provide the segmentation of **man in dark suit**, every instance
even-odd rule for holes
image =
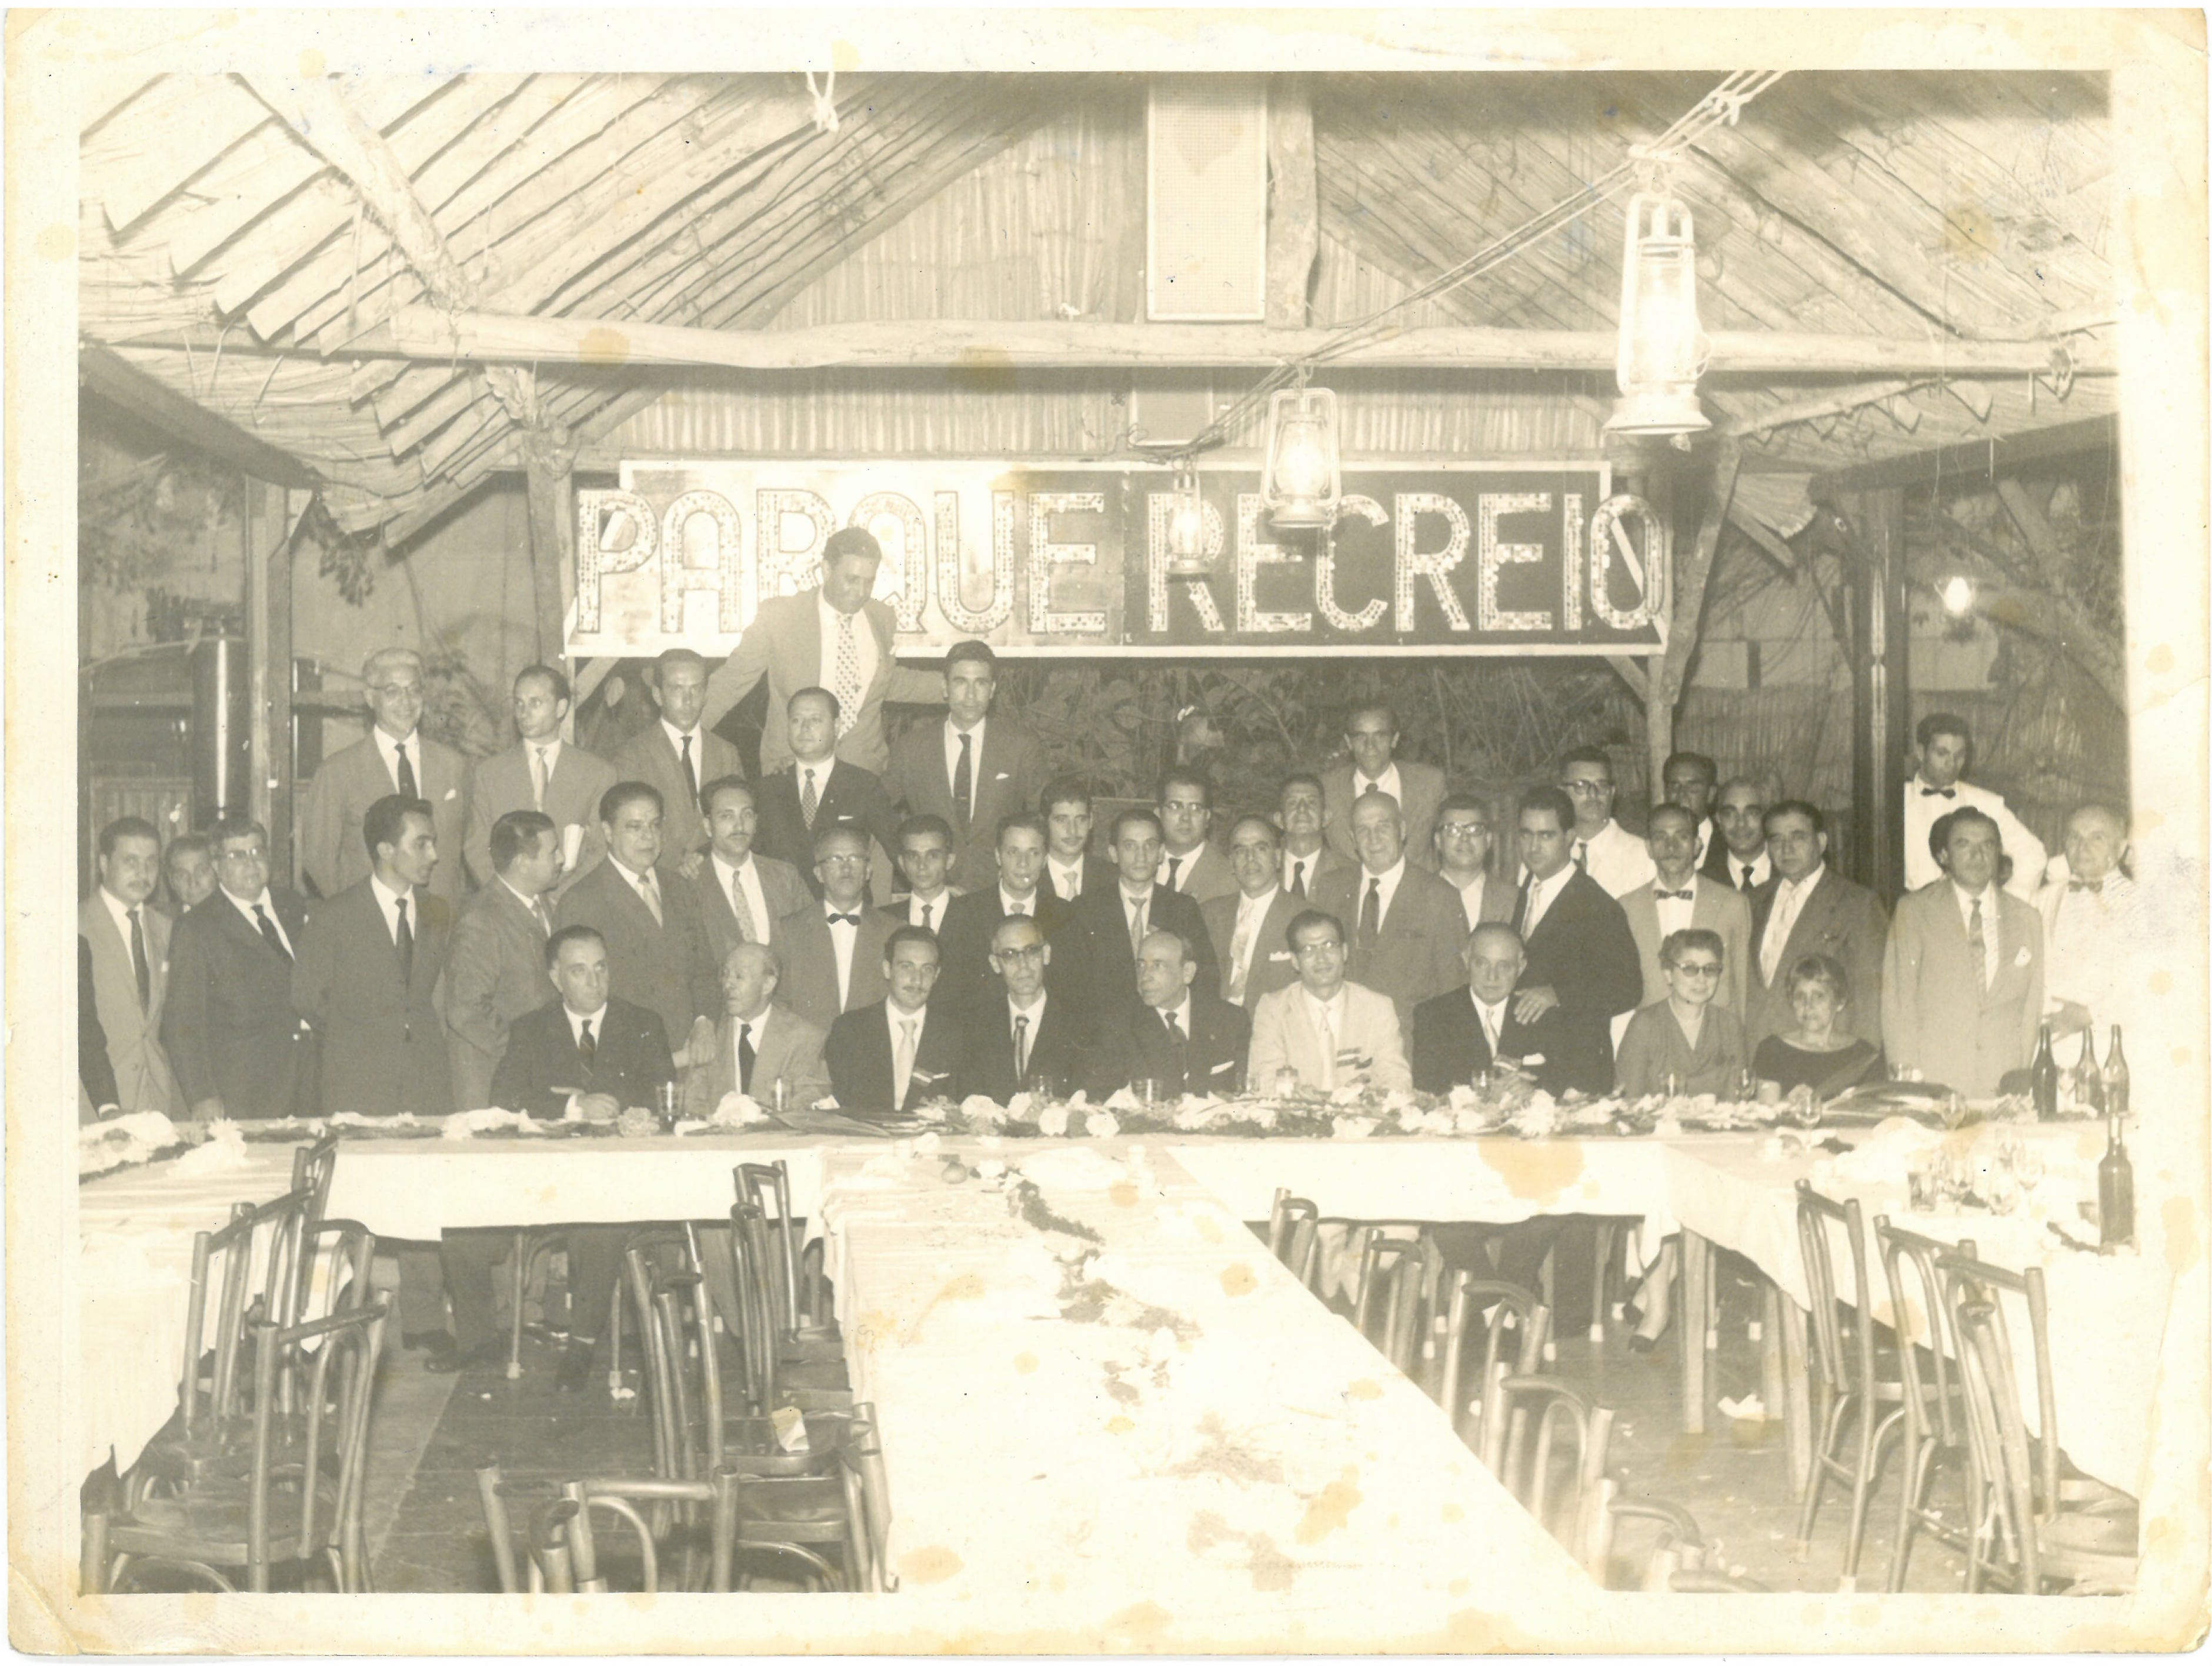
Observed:
[[[766,676],[769,683],[768,711],[759,752],[762,772],[774,772],[793,759],[793,751],[786,724],[787,701],[797,690],[823,686],[836,695],[841,712],[836,751],[848,763],[879,775],[888,765],[882,710],[885,700],[933,705],[944,696],[939,676],[898,665],[891,654],[896,620],[890,606],[872,596],[883,552],[872,534],[860,526],[832,532],[823,545],[822,583],[792,596],[763,599],[735,650],[709,681],[704,722],[713,727]]]
[[[1095,891],[1087,888],[1060,932],[1063,956],[1073,960],[1062,977],[1061,993],[1099,1012],[1120,1007],[1135,996],[1136,945],[1153,927],[1172,931],[1193,946],[1207,987],[1218,988],[1219,972],[1200,910],[1192,898],[1155,884],[1164,842],[1156,811],[1134,807],[1115,816],[1111,846],[1117,870],[1117,884]]]
[[[179,919],[171,941],[171,983],[163,1018],[163,1041],[192,1116],[204,1119],[265,1119],[312,1114],[316,1093],[315,1037],[292,1007],[290,991],[294,961],[306,932],[306,906],[294,892],[270,888],[269,835],[258,823],[236,817],[218,824],[210,838],[219,883],[216,892]]]
[[[1043,791],[1038,806],[1048,831],[1047,864],[1042,885],[1064,903],[1072,903],[1095,891],[1112,886],[1117,879],[1114,866],[1090,850],[1094,813],[1091,793],[1079,779],[1072,775],[1055,778]]]
[[[618,779],[645,781],[660,792],[664,806],[663,850],[675,866],[707,842],[701,792],[706,783],[722,776],[741,774],[743,766],[735,748],[701,721],[709,673],[704,659],[691,649],[674,648],[660,654],[654,672],[660,717],[626,741],[610,761]]]
[[[555,933],[544,946],[542,965],[558,994],[514,1022],[490,1091],[495,1104],[549,1119],[571,1115],[592,1122],[611,1122],[626,1108],[655,1106],[658,1088],[673,1079],[674,1067],[660,1019],[651,1009],[612,998],[610,949],[601,934],[589,927],[570,925]],[[428,1369],[446,1371],[498,1359],[502,1345],[495,1327],[490,1269],[513,1234],[495,1229],[453,1231],[444,1234],[442,1264],[453,1311],[456,1347],[434,1353]],[[576,1225],[564,1229],[570,1267],[571,1341],[556,1379],[562,1389],[578,1389],[587,1377],[600,1326],[610,1315],[626,1226]]]
[[[1748,895],[1765,885],[1773,873],[1764,826],[1766,806],[1765,789],[1749,778],[1737,777],[1723,784],[1718,791],[1713,815],[1716,835],[1709,842],[1700,872]]]
[[[1022,915],[1003,916],[994,927],[988,961],[996,983],[963,1014],[956,1091],[958,1098],[978,1093],[1005,1105],[1018,1093],[1047,1086],[1065,1093],[1085,1083],[1092,1028],[1086,1014],[1048,993],[1047,972],[1053,952],[1036,918]]]
[[[759,820],[756,848],[811,873],[816,838],[827,826],[848,825],[858,830],[881,851],[881,872],[888,886],[889,856],[896,837],[897,818],[881,781],[872,772],[842,757],[836,751],[839,707],[836,696],[816,687],[794,693],[787,705],[788,736],[794,755],[791,764],[761,779],[755,792]],[[818,879],[812,885],[817,897],[823,894]]]
[[[1191,897],[1202,908],[1213,898],[1235,895],[1239,888],[1226,858],[1209,842],[1212,812],[1212,785],[1203,771],[1180,767],[1162,778],[1158,800],[1164,845],[1161,885]]]
[[[951,1094],[961,1050],[957,1025],[945,1014],[931,1012],[930,996],[938,972],[938,945],[932,934],[914,927],[899,927],[890,933],[881,967],[885,998],[841,1014],[830,1028],[823,1053],[838,1104],[846,1113],[865,1116],[909,1111],[927,1100]]]
[[[218,884],[210,840],[205,834],[186,833],[171,839],[162,852],[162,874],[164,896],[154,903],[173,922],[187,910],[214,894]]]
[[[444,966],[452,926],[452,908],[427,888],[439,861],[432,808],[425,800],[391,793],[367,806],[362,825],[373,864],[368,878],[319,903],[310,915],[291,976],[291,1006],[313,1027],[320,1044],[322,1113],[442,1118],[452,1111],[449,1061],[434,994]],[[402,1245],[398,1250],[402,1344],[441,1353],[451,1345],[444,1329],[441,1278],[436,1250]]]
[[[543,1004],[546,970],[544,949],[554,927],[546,897],[559,883],[564,866],[560,833],[550,816],[525,808],[504,813],[489,829],[488,847],[492,878],[464,904],[454,926],[439,1002],[447,1031],[456,1109],[465,1110],[501,1104],[491,1096],[495,1073],[507,1048],[510,1025]]]
[[[1279,878],[1280,835],[1271,820],[1257,814],[1242,817],[1231,829],[1229,861],[1239,890],[1231,895],[1212,898],[1200,907],[1219,973],[1221,996],[1231,1003],[1249,1011],[1263,994],[1297,980],[1297,964],[1287,941],[1287,925],[1304,905],[1283,889]]]
[[[797,867],[756,850],[757,814],[752,788],[734,775],[709,781],[702,793],[710,842],[707,858],[692,878],[712,956],[718,967],[725,964],[731,950],[743,942],[781,943],[783,919],[814,905],[814,894]]]
[[[160,1036],[170,970],[171,921],[149,905],[160,877],[161,842],[155,825],[137,817],[123,817],[104,826],[98,837],[98,885],[79,909],[78,933],[92,951],[96,1004],[122,1110],[182,1116],[186,1110]]]
[[[867,906],[868,841],[856,826],[831,823],[816,835],[814,873],[823,898],[785,917],[779,953],[782,963],[784,1001],[803,1018],[826,1032],[840,1015],[883,1000],[885,991],[880,968],[894,923],[882,912]]]
[[[564,860],[563,884],[572,883],[604,858],[604,842],[599,828],[598,803],[618,777],[609,762],[562,738],[562,726],[570,709],[572,690],[566,677],[554,667],[533,664],[517,674],[513,685],[512,706],[518,734],[517,745],[477,762],[471,784],[465,850],[470,873],[480,886],[489,885],[496,867],[490,851],[491,830],[501,817],[517,810],[534,810],[551,818]]]
[[[995,657],[987,643],[971,640],[955,644],[948,654],[944,673],[944,693],[949,714],[943,723],[916,724],[895,745],[883,784],[890,795],[907,813],[939,816],[955,830],[951,882],[968,891],[988,885],[994,867],[994,832],[1006,816],[1029,810],[1046,780],[1044,757],[1034,737],[1015,720],[990,711],[995,684]]]
[[[1405,829],[1405,843],[1415,866],[1427,867],[1434,861],[1432,832],[1435,817],[1444,791],[1443,774],[1433,766],[1395,757],[1400,731],[1396,714],[1388,704],[1370,704],[1354,708],[1348,715],[1345,738],[1351,758],[1323,774],[1327,841],[1348,863],[1360,855],[1350,818],[1358,800],[1371,791],[1384,793],[1397,803]]]
[[[426,699],[422,658],[412,649],[391,646],[369,654],[363,671],[364,692],[373,721],[368,737],[326,759],[308,787],[298,832],[303,872],[322,897],[328,898],[368,878],[371,865],[363,852],[362,825],[368,806],[390,795],[420,800],[432,806],[434,842],[448,858],[436,866],[433,893],[456,906],[464,892],[462,854],[467,816],[468,771],[461,755],[421,734],[418,726]]]
[[[674,867],[662,861],[662,808],[660,793],[647,783],[625,781],[611,789],[600,803],[601,828],[609,859],[565,892],[556,909],[555,926],[590,925],[604,937],[617,998],[655,1012],[674,1043],[678,1067],[710,1054],[721,993],[696,891]]]
[[[1875,894],[1836,874],[1824,861],[1828,842],[1824,816],[1818,807],[1802,800],[1783,800],[1765,812],[1765,836],[1775,877],[1752,897],[1751,968],[1745,1029],[1747,1057],[1770,1035],[1794,1031],[1797,1025],[1788,995],[1789,970],[1808,954],[1826,955],[1843,965],[1850,988],[1841,1027],[1878,1047],[1882,1047],[1882,970],[1889,920]]]
[[[1353,856],[1338,850],[1326,837],[1326,791],[1320,775],[1301,771],[1285,776],[1279,789],[1277,819],[1284,835],[1282,886],[1303,905],[1310,899],[1314,884],[1326,873],[1357,866]]]
[[[1412,1030],[1411,1065],[1416,1091],[1442,1095],[1504,1061],[1515,1061],[1547,1091],[1563,1092],[1559,1011],[1556,1007],[1526,1024],[1513,1013],[1513,995],[1527,964],[1523,945],[1510,926],[1492,921],[1475,927],[1464,954],[1468,985],[1431,998],[1415,1011]]]
[[[954,853],[952,828],[939,815],[909,814],[902,820],[896,836],[895,863],[905,891],[885,908],[894,924],[911,924],[936,933],[942,930],[950,905],[963,891],[947,883]]]
[[[1147,933],[1135,961],[1136,998],[1115,1008],[1105,1018],[1092,1056],[1089,1088],[1094,1097],[1102,1097],[1127,1085],[1152,1081],[1157,1096],[1171,1101],[1185,1092],[1224,1097],[1241,1089],[1250,1038],[1250,1018],[1243,1009],[1223,1000],[1198,979],[1200,970],[1194,946],[1171,930],[1156,927]]]
[[[1033,812],[1018,812],[1006,817],[998,829],[995,849],[995,882],[953,900],[945,912],[940,939],[942,964],[933,1000],[945,1011],[958,1014],[990,1001],[1000,982],[989,963],[994,933],[1001,920],[1019,915],[1036,918],[1048,942],[1059,938],[1070,909],[1038,884],[1045,860],[1047,836],[1042,818]],[[1059,988],[1059,980],[1048,977],[1048,986]]]
[[[1349,924],[1352,956],[1349,979],[1391,998],[1404,1025],[1420,1002],[1456,986],[1464,974],[1461,958],[1467,935],[1462,897],[1455,889],[1408,859],[1406,822],[1396,802],[1386,793],[1370,789],[1352,807],[1350,826],[1359,851],[1359,866],[1323,876],[1314,886],[1312,905]]]
[[[1597,1096],[1611,1091],[1614,1079],[1610,1019],[1636,1006],[1642,989],[1636,947],[1620,905],[1571,861],[1575,805],[1560,788],[1543,786],[1522,799],[1517,820],[1519,854],[1527,876],[1513,923],[1526,947],[1527,964],[1513,1005],[1516,1018],[1531,1025],[1555,1008],[1559,1014],[1561,1064],[1557,1074],[1563,1085]]]

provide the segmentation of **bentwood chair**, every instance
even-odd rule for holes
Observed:
[[[805,1343],[839,1345],[837,1325],[825,1309],[820,1256],[806,1255],[793,1207],[787,1162],[779,1159],[769,1164],[744,1163],[733,1170],[738,1201],[754,1203],[769,1223],[770,1276],[774,1319],[787,1353]]]
[[[1958,1468],[1970,1501],[1975,1494],[1958,1374],[1959,1347],[1946,1300],[1945,1279],[1939,1264],[1954,1246],[1897,1227],[1880,1214],[1873,1221],[1876,1248],[1885,1267],[1903,1395],[1898,1527],[1886,1583],[1890,1592],[1903,1591],[1914,1541],[1924,1532],[1964,1553],[1968,1549],[1969,1527],[1963,1516],[1948,1517],[1928,1502],[1936,1470],[1946,1463]],[[1970,1259],[1975,1253],[1972,1241],[1964,1241],[1955,1250]]]
[[[1463,1440],[1478,1453],[1486,1450],[1491,1422],[1505,1414],[1492,1388],[1502,1376],[1533,1377],[1540,1374],[1550,1323],[1549,1310],[1531,1291],[1508,1281],[1476,1280],[1467,1269],[1455,1269],[1450,1278],[1446,1323],[1436,1395]],[[1479,1351],[1469,1349],[1479,1325],[1481,1332]],[[1470,1381],[1478,1388],[1472,1400],[1467,1391]]]
[[[853,1402],[842,1346],[824,1339],[786,1339],[775,1322],[773,1253],[764,1215],[757,1205],[742,1201],[732,1208],[729,1243],[740,1313],[740,1353],[745,1365],[747,1394],[757,1411],[765,1415],[785,1405],[805,1411],[850,1411]]]
[[[1413,1376],[1430,1332],[1431,1293],[1443,1262],[1429,1234],[1413,1224],[1371,1223],[1360,1229],[1352,1298],[1354,1326],[1401,1371]],[[1413,1236],[1400,1236],[1411,1227]]]
[[[1293,1196],[1286,1188],[1277,1188],[1271,1207],[1269,1228],[1269,1251],[1303,1284],[1311,1287],[1317,1262],[1317,1231],[1320,1217],[1318,1207],[1311,1201]]]
[[[718,1473],[698,1481],[653,1477],[596,1477],[567,1481],[531,1509],[526,1540],[527,1576],[517,1557],[507,1505],[509,1487],[495,1462],[475,1472],[495,1567],[503,1593],[604,1593],[611,1590],[592,1517],[595,1511],[616,1517],[633,1535],[640,1572],[640,1591],[659,1591],[664,1556],[672,1547],[672,1506],[684,1506],[685,1561],[702,1561],[705,1588],[719,1594],[732,1590],[738,1479],[732,1473]],[[703,1518],[707,1535],[703,1557],[698,1557],[690,1518]],[[792,1553],[811,1565],[819,1560],[794,1547]]]
[[[247,1589],[265,1593],[276,1566],[295,1566],[303,1574],[324,1563],[343,1593],[366,1590],[368,1573],[362,1511],[370,1409],[386,1305],[380,1301],[297,1325],[256,1324],[252,1334],[254,1383],[248,1466],[244,1476],[208,1475],[173,1496],[142,1497],[112,1517],[88,1518],[82,1568],[89,1591],[114,1590],[137,1575],[156,1568],[203,1580],[218,1590],[238,1590],[230,1574],[243,1571]],[[280,1426],[280,1379],[297,1385],[297,1426],[288,1440]]]

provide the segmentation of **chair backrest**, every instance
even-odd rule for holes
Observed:
[[[1932,1399],[1935,1412],[1934,1436],[1946,1449],[1960,1447],[1966,1436],[1956,1413],[1957,1342],[1945,1295],[1945,1280],[1938,1263],[1954,1246],[1892,1225],[1886,1215],[1876,1215],[1871,1224],[1889,1292],[1904,1395],[1903,1407],[1909,1438],[1919,1440],[1929,1437],[1928,1409]],[[1972,1241],[1957,1246],[1971,1257],[1975,1251]]]
[[[2041,1574],[2034,1495],[2035,1472],[2021,1412],[2010,1346],[1995,1303],[1972,1298],[1961,1300],[1953,1312],[1960,1346],[1960,1363],[1964,1399],[1972,1444],[1987,1487],[1995,1528],[2017,1549],[2021,1594],[2040,1595]]]
[[[1549,1336],[1550,1311],[1534,1291],[1510,1281],[1478,1280],[1465,1268],[1452,1274],[1437,1396],[1455,1429],[1478,1453],[1485,1449],[1485,1432],[1493,1411],[1504,1415],[1488,1389],[1502,1371],[1508,1376],[1541,1375],[1544,1344]],[[1486,1310],[1490,1319],[1482,1327],[1482,1347],[1469,1372],[1468,1341]],[[1484,1390],[1471,1402],[1465,1390],[1470,1381]],[[1511,1358],[1505,1353],[1509,1341],[1514,1343]]]
[[[1292,1195],[1287,1188],[1276,1189],[1270,1211],[1269,1250],[1278,1261],[1291,1266],[1290,1254],[1295,1229],[1302,1223],[1318,1222],[1319,1209],[1311,1201]]]
[[[780,1334],[775,1323],[773,1288],[775,1282],[769,1234],[763,1213],[757,1203],[740,1201],[732,1210],[732,1246],[736,1267],[736,1283],[741,1328],[740,1350],[747,1366],[747,1388],[755,1409],[764,1414],[774,1408],[776,1399],[776,1369]]]
[[[690,1511],[704,1505],[709,1524],[708,1590],[720,1594],[731,1591],[738,1522],[737,1476],[720,1471],[702,1480],[687,1481],[658,1477],[587,1477],[558,1483],[556,1495],[532,1507],[527,1538],[530,1592],[605,1592],[610,1588],[599,1566],[599,1547],[592,1517],[597,1510],[625,1523],[635,1536],[641,1569],[641,1591],[658,1592],[660,1578],[658,1533],[641,1505],[664,1518],[672,1505]],[[517,1595],[524,1586],[506,1503],[508,1489],[495,1460],[476,1470],[480,1499],[502,1592]]]
[[[1814,1352],[1828,1393],[1860,1393],[1863,1406],[1871,1405],[1875,1384],[1875,1331],[1863,1212],[1857,1199],[1833,1200],[1816,1191],[1807,1180],[1796,1183],[1796,1225],[1811,1311]],[[1850,1254],[1854,1290],[1854,1322],[1846,1333],[1838,1310],[1839,1296],[1832,1245],[1831,1225],[1842,1227]]]
[[[1605,1474],[1613,1413],[1556,1377],[1508,1376],[1499,1378],[1496,1389],[1506,1414],[1526,1414],[1534,1435],[1523,1450],[1497,1470],[1500,1480],[1539,1523],[1591,1573],[1602,1576],[1609,1490]]]
[[[873,1592],[896,1590],[899,1583],[888,1561],[890,1511],[887,1475],[872,1403],[859,1402],[852,1411],[848,1438],[841,1450],[841,1470],[847,1502],[854,1584],[860,1589]]]
[[[2054,1513],[2058,1505],[2060,1441],[2049,1331],[2047,1299],[2043,1270],[2037,1266],[2017,1271],[1978,1259],[1970,1242],[1939,1255],[1937,1265],[1945,1280],[1945,1305],[1951,1316],[1955,1336],[1960,1310],[1968,1304],[1983,1303],[1992,1310],[1989,1322],[2005,1352],[2008,1376],[2013,1376],[2010,1333],[2002,1298],[2008,1293],[2018,1298],[2027,1313],[2035,1373],[2039,1421],[2038,1463],[2033,1480],[2043,1514]],[[1964,1338],[1958,1339],[1963,1355]],[[1994,1469],[1984,1472],[1994,1480]]]
[[[248,1563],[256,1590],[266,1590],[270,1560],[269,1497],[272,1483],[282,1478],[299,1488],[299,1532],[290,1554],[303,1560],[357,1535],[365,1482],[365,1462],[376,1365],[388,1304],[380,1300],[294,1326],[258,1322],[252,1331],[255,1374],[248,1501]],[[279,1377],[289,1372],[300,1383],[301,1428],[280,1444],[276,1426],[280,1408]],[[334,1474],[334,1489],[322,1483]]]
[[[769,1292],[775,1323],[780,1335],[794,1335],[800,1320],[799,1268],[800,1257],[798,1228],[791,1207],[787,1166],[782,1159],[768,1164],[744,1163],[734,1170],[738,1202],[750,1202],[761,1209],[764,1219],[773,1219],[776,1225],[767,1246],[772,1253]]]

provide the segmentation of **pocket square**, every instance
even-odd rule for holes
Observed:
[[[2031,950],[2023,945],[2017,952],[2014,964],[2017,966],[2026,967],[2032,963],[2033,956]]]
[[[1002,781],[1010,779],[1010,775],[1008,772],[1000,771],[995,775],[994,779]]]
[[[445,800],[451,800],[458,797],[458,787],[450,787],[443,796]]]

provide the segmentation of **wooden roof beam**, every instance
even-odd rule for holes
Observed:
[[[1981,483],[2035,462],[2118,447],[2117,416],[2104,416],[1887,459],[1813,476],[1808,493],[1816,502],[1842,493],[1931,485],[1938,482]]]
[[[175,391],[105,346],[88,342],[79,347],[79,380],[125,416],[268,483],[312,490],[319,484],[317,476],[301,462]]]

